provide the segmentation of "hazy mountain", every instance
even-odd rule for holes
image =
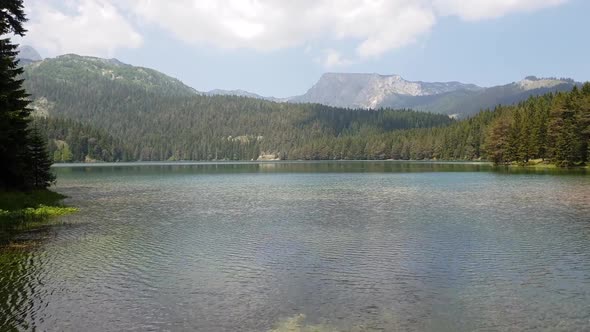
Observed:
[[[88,82],[102,82],[115,81],[121,85],[132,86],[144,89],[148,91],[156,90],[160,92],[181,95],[192,95],[197,93],[197,91],[178,80],[155,70],[142,67],[138,67],[123,63],[116,59],[107,59],[71,54],[67,54],[34,63],[26,67],[26,72],[30,79],[41,79],[48,83],[51,82],[63,82],[69,84],[88,84]]]
[[[420,112],[389,110],[374,112],[341,109],[318,104],[278,103],[260,99],[230,95],[210,95],[199,93],[175,79],[153,70],[124,64],[114,59],[103,59],[73,55],[66,55],[25,66],[24,86],[31,95],[35,118],[42,123],[50,142],[51,153],[65,161],[68,148],[76,160],[153,160],[256,159],[262,156],[275,158],[307,154],[301,147],[313,141],[356,135],[365,136],[401,129],[432,127],[447,125],[454,121],[443,115]],[[344,147],[342,157],[357,158],[357,147],[351,141],[350,156]],[[323,153],[312,158],[324,158]]]
[[[482,88],[469,84],[463,84],[458,82],[434,83],[408,81],[397,75],[362,74],[356,73],[325,73],[320,79],[307,93],[301,96],[291,98],[290,101],[297,102],[315,102],[333,106],[356,108],[376,108],[383,107],[385,102],[392,103],[395,96],[410,96],[414,97],[434,95],[456,91],[477,91]]]
[[[22,45],[17,48],[18,52],[17,59],[19,59],[21,65],[25,65],[39,61],[43,60],[43,59],[39,53],[32,47],[27,45]]]
[[[291,98],[290,102],[313,103],[319,103],[332,106],[354,108],[376,109],[381,108],[411,108],[417,110],[446,114],[461,117],[472,115],[485,108],[490,108],[500,104],[512,104],[526,99],[532,95],[538,95],[554,91],[568,91],[577,83],[569,79],[541,78],[530,76],[520,81],[505,85],[486,88],[458,82],[432,82],[408,81],[397,75],[327,73],[303,95]]]
[[[235,96],[267,100],[277,102],[304,103],[316,103],[335,107],[369,109],[390,108],[397,109],[406,108],[459,117],[470,116],[486,108],[492,108],[499,104],[508,105],[525,100],[532,95],[539,95],[549,92],[570,90],[577,83],[570,79],[540,78],[530,76],[520,81],[504,85],[491,87],[480,87],[476,85],[457,82],[432,82],[408,81],[398,75],[360,74],[356,73],[327,73],[303,95],[289,98],[276,98],[263,96],[243,90],[212,90],[208,92],[199,92],[176,79],[151,69],[124,64],[115,59],[105,59],[68,54],[55,58],[36,62],[28,66],[28,72],[40,75],[48,75],[55,79],[75,81],[82,78],[87,80],[100,78],[114,80],[127,85],[135,85],[148,90],[154,89],[180,95],[188,95],[199,94],[205,96]],[[36,58],[30,48],[24,47],[21,54]]]

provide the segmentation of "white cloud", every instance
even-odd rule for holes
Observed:
[[[441,15],[451,15],[458,16],[465,20],[474,21],[484,19],[497,18],[511,13],[522,12],[528,12],[549,7],[560,5],[565,3],[569,0],[472,0],[468,1],[462,0],[433,0],[433,5]]]
[[[157,25],[170,32],[179,39],[189,43],[202,43],[225,49],[248,48],[263,51],[269,51],[301,45],[310,40],[326,39],[331,40],[353,39],[359,42],[356,56],[365,57],[378,56],[391,49],[404,46],[414,41],[417,37],[431,28],[435,22],[433,10],[426,0],[411,1],[407,0],[309,0],[287,1],[265,0],[178,0],[165,3],[151,0],[124,0],[125,6],[142,20]]]
[[[185,43],[228,49],[251,49],[266,52],[292,47],[307,47],[306,53],[314,53],[308,46],[317,44],[323,66],[343,66],[372,57],[378,57],[391,50],[400,48],[413,43],[433,29],[439,16],[456,16],[468,21],[495,18],[512,13],[530,11],[562,4],[569,0],[296,0],[112,0],[67,0],[74,13],[69,14],[45,4],[48,0],[31,0],[29,35],[35,46],[39,45],[55,53],[74,52],[99,55],[110,54],[120,47],[139,47],[143,38],[134,30],[151,25],[159,27]],[[354,54],[342,55],[333,45],[343,41],[356,44]]]
[[[334,49],[327,49],[323,51],[321,56],[316,58],[316,62],[320,63],[324,67],[330,69],[334,68],[339,67],[347,66],[355,62],[346,58],[338,51]]]
[[[26,26],[28,32],[22,43],[29,43],[41,49],[50,56],[68,53],[76,53],[85,55],[106,56],[112,56],[116,49],[123,48],[136,48],[142,44],[142,37],[125,18],[112,3],[106,0],[91,0],[67,1],[61,10],[51,6],[46,0],[35,0],[27,3],[27,15],[30,20]]]

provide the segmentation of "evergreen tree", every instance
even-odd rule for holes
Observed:
[[[52,161],[48,151],[46,142],[44,138],[35,126],[30,133],[27,155],[27,170],[26,170],[29,188],[40,189],[48,188],[55,180],[55,176],[51,173],[50,168]]]
[[[491,125],[485,141],[485,149],[489,159],[497,165],[504,164],[510,160],[508,155],[509,149],[509,144],[508,140],[510,131],[510,124],[508,120],[504,118],[499,118]]]
[[[576,144],[577,145],[575,118],[575,112],[572,108],[570,97],[564,94],[558,94],[554,100],[553,106],[550,113],[549,132],[552,142],[551,151],[551,155],[553,162],[560,166],[572,166],[577,158]]]
[[[520,134],[522,130],[522,119],[521,114],[518,109],[513,111],[512,116],[512,121],[508,133],[508,144],[506,153],[505,158],[506,161],[516,161],[521,162],[521,157],[520,153],[524,150],[521,147],[523,144],[520,139]]]
[[[27,107],[29,103],[28,96],[22,86],[23,80],[18,78],[23,73],[23,69],[18,65],[16,46],[12,44],[9,38],[0,39],[0,188],[24,188],[27,182],[26,175],[23,170],[26,169],[26,162],[29,116],[30,111]],[[4,36],[11,33],[21,36],[27,31],[21,26],[26,20],[23,9],[22,0],[12,0],[10,1],[0,1],[0,35]]]

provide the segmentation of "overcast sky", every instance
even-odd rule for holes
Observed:
[[[567,77],[582,81],[590,79],[590,68],[587,26],[590,10],[590,1],[586,0],[24,0],[28,18],[28,34],[21,43],[33,46],[46,58],[68,53],[115,58],[127,63],[153,68],[180,79],[197,90],[226,89],[242,89],[269,96],[285,97],[304,93],[324,72],[374,72],[382,74],[399,74],[409,80],[438,81],[459,81],[487,86],[512,82],[529,75]]]

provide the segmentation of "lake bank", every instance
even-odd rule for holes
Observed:
[[[45,226],[50,225],[53,218],[76,212],[77,208],[64,206],[62,201],[66,196],[50,190],[35,190],[26,192],[14,191],[0,191],[0,246],[11,242],[14,236],[19,233],[33,230]]]
[[[91,162],[82,162],[56,163],[52,165],[53,168],[86,167],[133,166],[150,165],[154,166],[209,165],[254,165],[291,164],[336,163],[380,163],[403,164],[420,164],[443,165],[471,165],[490,166],[498,168],[508,167],[516,169],[546,169],[569,170],[585,170],[590,169],[589,165],[576,165],[567,167],[563,166],[559,166],[553,163],[547,163],[542,160],[531,160],[525,164],[514,163],[494,165],[493,162],[482,160],[397,160],[393,159],[375,160],[351,160],[344,159],[340,160],[194,160],[172,161],[130,161],[108,162],[97,161]]]

